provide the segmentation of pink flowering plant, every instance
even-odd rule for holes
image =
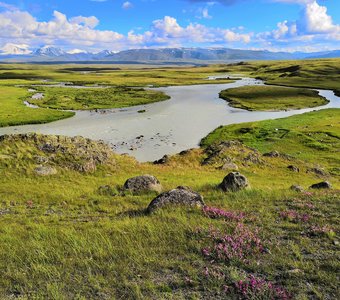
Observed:
[[[214,219],[222,219],[234,221],[240,221],[245,218],[245,214],[242,212],[236,212],[228,211],[218,208],[206,206],[203,209],[204,214],[208,217]]]
[[[216,230],[210,230],[209,237],[212,241],[212,245],[202,249],[202,254],[208,259],[212,261],[223,261],[227,262],[232,260],[236,260],[245,262],[250,257],[265,252],[263,244],[258,234],[257,230],[252,231],[245,225],[239,222],[234,230],[231,234],[226,234]]]
[[[241,299],[265,299],[280,300],[284,300],[291,299],[291,295],[283,288],[271,282],[259,277],[253,275],[249,275],[245,280],[240,280],[234,284],[235,288]]]
[[[286,220],[297,223],[304,222],[306,222],[310,220],[310,215],[306,213],[300,213],[294,210],[288,210],[280,212],[279,216],[284,220]]]

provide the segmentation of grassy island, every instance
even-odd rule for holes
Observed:
[[[328,100],[319,95],[317,91],[301,88],[276,87],[272,86],[244,86],[244,87],[228,89],[221,92],[220,97],[228,102],[233,107],[254,111],[253,110],[265,111],[275,110],[286,110],[299,109],[311,107],[315,107],[327,104]]]

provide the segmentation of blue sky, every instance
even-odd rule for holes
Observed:
[[[43,45],[50,45],[60,47],[68,51],[77,51],[81,50],[98,51],[105,49],[116,51],[133,48],[182,47],[226,47],[248,49],[265,49],[275,51],[312,51],[340,49],[340,0],[334,0],[185,0],[133,0],[127,1],[119,0],[0,0],[0,48],[4,52],[11,52],[15,46],[24,52]]]

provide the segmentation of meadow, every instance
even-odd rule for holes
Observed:
[[[170,157],[164,164],[140,163],[131,157],[115,154],[104,144],[79,137],[73,138],[40,135],[36,134],[0,136],[0,299],[284,299],[338,299],[340,294],[338,283],[339,266],[339,221],[338,214],[340,201],[340,109],[326,109],[282,119],[221,126],[201,140],[201,146]],[[230,73],[263,78],[268,83],[283,85],[340,90],[338,75],[340,59],[297,62],[257,62],[190,68],[163,68],[114,70],[97,65],[90,68],[101,68],[98,72],[76,66],[46,66],[10,65],[2,66],[0,84],[0,126],[25,123],[52,121],[51,117],[60,118],[68,112],[45,108],[31,109],[21,104],[28,94],[27,88],[35,84],[47,84],[60,81],[86,85],[101,84],[110,85],[113,90],[123,86],[133,86],[211,83],[205,79],[211,75]],[[151,200],[157,196],[156,192],[134,194],[121,188],[128,178],[148,173],[157,177],[166,191],[180,186],[188,186],[202,195],[206,205],[203,209],[181,206],[168,207],[149,214],[146,209]],[[249,179],[250,188],[237,192],[224,192],[218,187],[225,175],[237,169]],[[329,180],[333,189],[317,190],[309,188],[312,184]],[[40,166],[53,168],[53,174],[41,177],[36,171]],[[60,89],[40,86],[49,98]],[[290,189],[291,185],[300,185],[304,191],[297,192]],[[297,63],[299,67],[297,78],[287,76],[295,72]],[[80,91],[69,94],[76,97]],[[276,73],[265,71],[279,69]]]

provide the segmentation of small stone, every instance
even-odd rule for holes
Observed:
[[[331,184],[327,181],[322,181],[324,182],[317,183],[310,186],[311,189],[330,189],[332,188]]]
[[[333,243],[334,245],[338,246],[339,245],[339,241],[338,240],[334,240]]]
[[[230,173],[225,177],[220,185],[219,185],[222,190],[227,192],[228,191],[234,191],[232,192],[238,191],[244,189],[249,186],[249,184],[247,179],[245,176],[238,172],[233,172],[231,173]]]

